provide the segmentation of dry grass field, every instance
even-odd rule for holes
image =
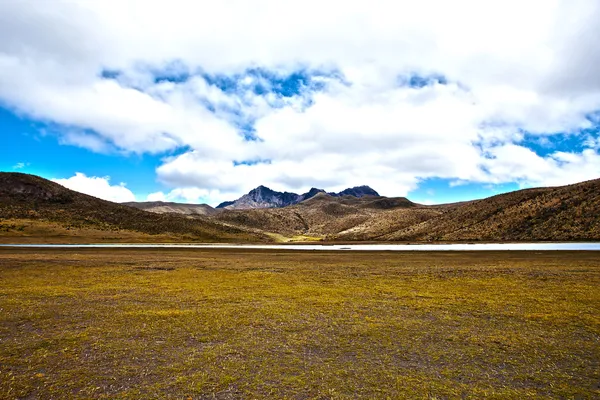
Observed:
[[[596,252],[496,252],[398,253],[169,249],[0,249],[0,399],[132,398],[215,399],[262,398],[315,399],[392,398],[431,399],[472,398],[599,398],[600,390],[600,254]]]

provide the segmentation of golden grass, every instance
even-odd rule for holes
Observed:
[[[355,253],[230,250],[156,250],[106,249],[33,250],[0,248],[0,398],[288,398],[292,399],[399,398],[591,398],[600,396],[600,254],[594,252],[372,253]]]
[[[150,234],[124,229],[97,229],[93,227],[73,226],[63,223],[44,220],[22,219],[0,219],[0,243],[13,244],[70,244],[109,243],[180,243],[184,242],[193,243],[214,242],[214,238],[205,238],[199,237],[193,233],[183,234],[164,233],[160,234]],[[236,238],[240,242],[247,241],[254,237],[250,235],[245,236],[241,235]],[[257,242],[258,234],[254,238]]]
[[[279,243],[288,243],[297,242],[301,243],[314,242],[322,241],[323,237],[303,235],[296,235],[288,237],[281,234],[270,232],[264,232],[267,236],[271,238],[274,242]]]

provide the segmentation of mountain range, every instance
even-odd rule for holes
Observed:
[[[384,197],[367,187],[354,188],[338,193],[327,193],[317,188],[301,195],[274,191],[261,186],[228,205],[216,209],[206,205],[153,202],[117,204],[72,191],[52,182],[36,176],[17,173],[0,173],[0,242],[137,242],[194,241],[213,242],[306,241],[311,240],[334,241],[437,242],[567,241],[600,240],[600,179],[565,186],[519,190],[479,200],[431,206],[415,203],[403,197]]]
[[[238,199],[233,201],[226,201],[218,205],[216,209],[245,209],[268,208],[278,208],[293,205],[309,199],[320,193],[326,193],[324,189],[311,188],[307,193],[299,194],[288,192],[280,192],[272,190],[269,188],[261,185]],[[327,193],[334,197],[351,196],[359,198],[365,196],[380,196],[377,192],[368,186],[359,186],[346,189],[338,193]]]

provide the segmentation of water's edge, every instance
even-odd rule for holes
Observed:
[[[189,248],[206,249],[210,248],[231,249],[260,249],[283,250],[306,250],[343,251],[600,251],[600,243],[497,243],[493,244],[372,244],[340,245],[266,245],[258,244],[252,245],[236,244],[0,244],[0,247],[39,248]]]

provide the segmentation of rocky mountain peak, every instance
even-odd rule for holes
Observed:
[[[325,190],[313,187],[307,192],[301,195],[289,192],[279,192],[271,189],[263,185],[260,185],[238,199],[234,201],[227,201],[218,205],[217,208],[238,209],[265,208],[278,208],[296,204],[311,198],[320,193],[326,193]],[[347,195],[358,197],[369,195],[378,196],[377,192],[367,186],[360,186],[347,189],[339,193],[328,193],[337,197]]]
[[[312,187],[307,193],[306,193],[302,195],[303,199],[301,200],[306,200],[313,197],[318,194],[321,193],[325,193],[325,190]]]
[[[363,186],[358,186],[351,188],[346,189],[334,195],[339,196],[343,196],[348,195],[360,198],[360,197],[367,196],[379,196],[378,192],[366,185],[361,185]]]

